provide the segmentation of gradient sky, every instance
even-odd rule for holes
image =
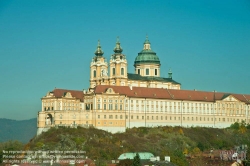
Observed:
[[[89,85],[89,67],[99,38],[105,57],[109,60],[116,42],[116,36],[120,37],[121,45],[128,60],[128,69],[130,73],[134,72],[133,62],[138,53],[142,50],[146,34],[148,34],[152,49],[156,52],[161,62],[161,76],[166,77],[170,67],[173,73],[173,79],[182,84],[182,89],[194,89],[206,91],[213,91],[250,94],[250,0],[165,0],[159,1],[133,0],[129,1],[105,0],[81,0],[77,1],[65,0],[2,0],[0,4],[0,76],[0,118],[7,118],[20,120],[34,118],[41,109],[41,98],[56,87],[77,90],[87,89]]]

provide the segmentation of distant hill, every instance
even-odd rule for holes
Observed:
[[[37,127],[37,119],[35,118],[27,120],[16,120],[6,119],[0,118],[0,142],[5,142],[9,140],[17,140],[21,142],[26,143],[32,138],[36,135]]]

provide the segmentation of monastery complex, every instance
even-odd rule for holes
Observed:
[[[143,46],[143,50],[139,52],[134,62],[135,73],[127,73],[127,63],[126,56],[121,52],[123,51],[118,38],[114,49],[114,53],[111,57],[108,63],[101,48],[99,40],[98,45],[94,56],[90,62],[90,86],[88,90],[82,90],[54,89],[41,98],[42,104],[42,110],[38,112],[37,123],[38,128],[37,134],[47,130],[51,127],[60,126],[66,126],[75,127],[79,126],[86,127],[93,127],[113,132],[124,132],[126,128],[162,126],[168,125],[189,127],[194,126],[200,126],[220,128],[227,127],[236,122],[240,122],[243,120],[248,123],[250,122],[249,116],[250,108],[250,95],[190,90],[181,90],[181,84],[173,80],[171,70],[168,74],[168,78],[161,77],[160,60],[152,48],[147,36]]]

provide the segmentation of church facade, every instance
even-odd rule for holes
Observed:
[[[143,49],[138,55],[135,60],[134,65],[135,69],[135,73],[127,73],[127,61],[126,57],[122,52],[123,50],[120,44],[119,39],[117,39],[116,45],[114,49],[114,54],[110,58],[109,65],[106,59],[103,55],[104,53],[101,48],[100,42],[98,40],[98,45],[94,56],[90,65],[90,88],[93,88],[98,85],[107,85],[126,86],[147,87],[160,88],[177,89],[181,89],[181,84],[173,80],[171,71],[169,71],[169,78],[160,77],[160,61],[158,57],[155,52],[151,49],[151,45],[147,37],[146,38]]]
[[[122,52],[123,50],[118,38],[114,49],[114,53],[111,57],[109,63],[103,55],[104,53],[99,42],[93,58],[90,64],[90,86],[88,90],[79,91],[75,90],[57,89],[47,93],[42,99],[42,109],[38,114],[37,123],[38,129],[37,134],[47,130],[51,127],[58,126],[67,126],[74,127],[78,126],[87,127],[91,126],[112,132],[124,132],[126,128],[139,127],[150,127],[164,125],[175,125],[188,127],[193,126],[201,126],[222,128],[230,126],[233,122],[240,122],[243,120],[248,123],[250,122],[249,116],[250,108],[250,95],[201,91],[181,90],[181,84],[172,79],[172,72],[169,70],[169,78],[160,77],[160,68],[161,64],[159,59],[155,52],[151,49],[151,44],[146,37],[142,50],[134,60],[135,73],[128,73],[126,56]]]

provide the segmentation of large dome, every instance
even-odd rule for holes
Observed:
[[[143,50],[139,53],[138,54],[138,55],[135,60],[134,65],[141,64],[160,64],[160,61],[158,57],[154,51],[150,50]]]
[[[150,43],[147,37],[144,43],[144,47],[142,51],[138,53],[138,55],[135,60],[134,62],[134,66],[141,64],[159,64],[160,66],[160,61],[158,57],[154,51],[153,50],[152,51],[150,47]]]

